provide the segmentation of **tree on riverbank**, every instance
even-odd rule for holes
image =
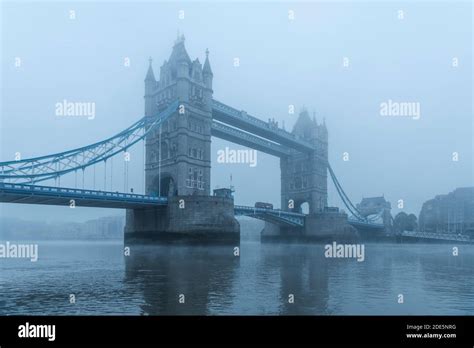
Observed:
[[[409,215],[404,212],[400,212],[395,216],[393,226],[395,231],[397,232],[410,231],[414,231],[418,229],[418,225],[417,218],[414,214],[409,214]]]

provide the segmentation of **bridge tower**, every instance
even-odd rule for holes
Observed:
[[[146,140],[145,181],[147,195],[167,196],[167,206],[128,210],[124,232],[124,238],[127,243],[173,242],[224,243],[238,244],[240,240],[240,226],[234,215],[234,202],[231,196],[210,195],[212,100],[212,84],[213,76],[207,50],[204,65],[200,63],[199,59],[191,60],[184,46],[184,35],[175,41],[170,58],[161,65],[158,82],[155,78],[151,62],[145,80],[145,116],[152,120],[178,99],[179,103],[178,110],[165,121],[160,128],[148,133]]]
[[[315,116],[311,119],[306,109],[303,109],[299,115],[298,119],[293,128],[292,132],[296,137],[307,141],[315,145],[316,150],[309,153],[304,153],[293,150],[290,156],[281,159],[280,163],[281,171],[281,207],[285,210],[300,212],[303,204],[306,203],[309,205],[309,214],[314,214],[323,210],[327,205],[327,174],[328,152],[328,133],[324,120],[322,124],[317,123]],[[293,201],[294,209],[290,208]]]
[[[210,195],[210,158],[212,111],[212,83],[213,75],[210,65],[207,50],[205,62],[203,67],[198,59],[191,61],[184,44],[184,36],[180,36],[175,42],[169,59],[162,64],[159,75],[159,81],[156,82],[150,59],[150,65],[145,80],[145,116],[152,118],[167,107],[175,100],[179,100],[180,104],[179,110],[166,121],[162,126],[147,137],[146,142],[146,193],[164,196]]]

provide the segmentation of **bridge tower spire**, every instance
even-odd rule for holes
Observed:
[[[205,62],[203,68],[203,74],[204,82],[207,88],[212,90],[212,86],[213,72],[212,72],[209,60],[209,51],[210,50],[206,49],[206,57]]]
[[[157,113],[156,108],[153,102],[153,94],[157,86],[157,84],[153,70],[152,63],[152,59],[150,56],[149,61],[149,65],[147,73],[144,81],[145,83],[145,93],[144,97],[145,101],[145,116],[152,116]]]

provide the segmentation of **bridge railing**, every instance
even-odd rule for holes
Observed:
[[[234,208],[235,215],[239,215],[250,216],[266,221],[270,221],[274,223],[282,223],[287,224],[293,226],[297,226],[301,227],[304,226],[305,220],[305,214],[296,213],[292,212],[288,212],[280,210],[260,208],[245,206],[235,205]]]
[[[88,196],[91,198],[112,198],[141,201],[158,202],[167,203],[167,197],[162,197],[143,195],[130,193],[126,193],[92,190],[84,189],[66,188],[20,184],[0,183],[0,190],[5,190],[13,192],[31,193],[32,194],[40,192],[40,193],[54,196],[66,194],[72,196]]]
[[[362,220],[359,218],[354,216],[350,216],[349,215],[348,220],[349,223],[358,225],[363,226],[379,227],[382,228],[386,226],[382,223],[378,223],[370,220]]]
[[[403,231],[402,236],[408,237],[421,238],[432,239],[447,240],[451,240],[467,242],[471,240],[470,236],[466,235],[463,235],[447,233],[424,232],[418,231]]]
[[[271,209],[259,208],[248,206],[244,206],[236,205],[235,204],[234,209],[251,212],[262,213],[268,213],[284,215],[288,216],[301,217],[305,217],[306,215],[301,213],[289,212],[277,209]]]

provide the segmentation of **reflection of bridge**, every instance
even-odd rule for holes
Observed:
[[[212,99],[212,83],[213,75],[207,55],[203,67],[198,59],[191,61],[184,47],[184,38],[180,38],[175,44],[169,60],[164,63],[160,71],[160,81],[155,79],[151,63],[145,80],[145,116],[111,138],[80,148],[44,156],[0,163],[0,202],[33,204],[70,205],[71,199],[78,206],[120,208],[129,209],[127,215],[128,232],[150,233],[154,231],[174,232],[172,225],[181,226],[179,232],[190,230],[224,229],[234,232],[239,226],[233,222],[233,216],[245,215],[254,217],[285,228],[306,228],[308,218],[322,213],[327,205],[327,174],[328,170],[340,197],[351,215],[348,221],[353,226],[383,230],[384,226],[379,223],[380,214],[369,216],[363,213],[351,202],[341,186],[327,160],[327,131],[325,123],[320,124],[304,110],[298,118],[292,132],[287,132],[271,120],[267,122]],[[211,135],[279,157],[281,165],[281,210],[276,210],[237,206],[233,207],[233,202],[221,197],[210,196]],[[110,162],[109,176],[113,175],[112,158],[123,157],[125,192],[128,187],[128,165],[127,154],[130,148],[141,141],[145,142],[146,149],[145,170],[145,194],[109,192],[107,185],[107,167]],[[82,177],[83,189],[61,188],[61,176],[76,175],[76,188],[78,172]],[[104,170],[103,192],[95,189],[95,170],[100,167]],[[94,185],[93,190],[84,188],[84,177],[93,169]],[[306,202],[309,206],[309,216],[301,214],[301,206]],[[186,210],[189,221],[184,218],[181,210],[174,210],[175,204]],[[36,186],[38,182],[54,182],[54,186]],[[342,219],[344,214],[334,215],[330,218]],[[163,212],[162,206],[172,207],[167,212]]]

